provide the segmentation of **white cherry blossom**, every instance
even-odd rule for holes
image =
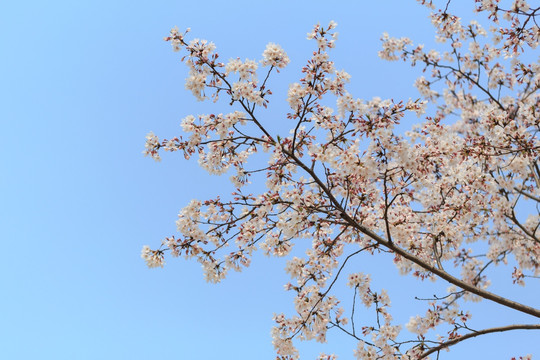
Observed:
[[[329,51],[337,44],[336,24],[316,25],[307,37],[313,41],[314,51],[301,71],[302,76],[288,87],[287,99],[290,109],[281,119],[264,115],[272,94],[266,80],[291,62],[280,45],[268,43],[260,61],[234,59],[221,63],[214,43],[199,39],[189,40],[174,27],[167,38],[175,51],[181,51],[189,70],[186,86],[199,101],[211,96],[216,103],[223,99],[232,112],[185,116],[181,123],[184,135],[161,140],[152,133],[147,134],[144,154],[160,161],[160,151],[181,152],[187,160],[197,153],[200,166],[211,174],[228,176],[235,190],[228,197],[191,201],[180,213],[176,223],[179,235],[166,237],[156,251],[145,245],[141,255],[149,267],[163,267],[166,251],[174,257],[194,258],[201,264],[206,281],[214,283],[224,280],[230,270],[241,271],[250,266],[257,249],[268,256],[286,257],[285,271],[291,278],[283,287],[294,297],[292,314],[275,314],[271,337],[279,360],[297,359],[300,355],[294,344],[299,340],[326,342],[329,330],[352,336],[358,344],[353,353],[357,359],[419,359],[437,355],[458,343],[494,332],[540,329],[539,324],[515,324],[473,329],[468,301],[492,301],[502,308],[538,319],[540,310],[490,291],[490,284],[504,282],[528,287],[540,278],[540,214],[532,208],[540,202],[540,139],[540,65],[524,56],[539,43],[538,27],[532,24],[540,8],[523,0],[515,0],[506,8],[497,0],[475,1],[475,11],[485,18],[467,23],[451,12],[450,2],[444,1],[439,10],[434,1],[417,0],[432,11],[430,17],[441,51],[414,44],[411,39],[383,34],[379,57],[388,61],[405,60],[422,71],[414,84],[419,94],[406,99],[356,98],[346,88],[352,77],[343,70],[336,70]],[[421,288],[423,279],[451,284],[446,293],[422,301],[425,311],[410,314],[406,325],[394,321],[388,290],[374,286],[380,270],[363,267],[357,256],[381,256],[382,252],[391,254],[398,273],[418,279]],[[351,311],[345,310],[334,286],[347,285],[353,299]],[[273,134],[269,124],[281,120],[291,128],[290,133]],[[267,187],[257,194],[250,193],[254,179]],[[507,272],[506,278],[493,277],[490,270],[496,266]],[[412,118],[420,120],[404,132],[400,125]],[[334,354],[320,354],[319,359],[336,359]]]

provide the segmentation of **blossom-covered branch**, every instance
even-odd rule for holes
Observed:
[[[294,294],[295,315],[278,314],[274,317],[273,342],[279,359],[294,359],[299,356],[294,339],[325,342],[328,330],[337,329],[359,341],[354,355],[359,359],[421,359],[466,339],[485,334],[518,329],[538,329],[540,325],[509,325],[475,331],[467,324],[472,315],[466,310],[466,301],[490,300],[508,309],[540,318],[540,310],[487,290],[493,280],[523,285],[540,277],[540,215],[527,205],[540,199],[539,138],[540,125],[540,64],[526,61],[525,51],[538,45],[536,18],[540,11],[519,0],[505,10],[494,0],[476,1],[477,12],[487,12],[492,40],[479,22],[463,24],[458,16],[451,14],[451,0],[430,15],[439,41],[448,45],[448,51],[425,50],[408,39],[383,35],[380,57],[390,61],[402,59],[428,73],[415,81],[421,97],[414,100],[355,99],[346,89],[351,76],[336,67],[328,52],[336,45],[336,24],[316,25],[307,37],[317,44],[312,56],[302,70],[302,78],[289,86],[287,101],[291,110],[282,119],[290,128],[289,136],[274,135],[265,114],[271,100],[270,79],[291,62],[283,48],[270,42],[262,54],[262,61],[233,59],[221,63],[214,44],[205,40],[189,40],[175,27],[166,38],[190,68],[185,87],[201,102],[211,97],[218,104],[222,98],[232,112],[184,117],[181,126],[186,135],[161,140],[151,132],[147,137],[145,154],[160,161],[162,151],[182,152],[186,160],[198,154],[200,165],[212,175],[228,174],[235,189],[227,199],[194,200],[180,212],[177,227],[181,237],[167,237],[156,251],[145,245],[142,256],[150,267],[163,267],[166,252],[201,262],[208,282],[224,280],[230,268],[238,272],[249,266],[257,248],[270,256],[289,257],[285,271],[293,278],[284,288]],[[430,298],[425,315],[413,315],[404,328],[393,320],[388,290],[372,288],[370,269],[353,270],[350,259],[365,253],[378,256],[382,253],[391,254],[400,273],[422,279],[445,280],[451,284],[447,294]],[[345,275],[354,297],[349,319],[334,290],[335,286]],[[395,126],[412,116],[423,119],[408,132],[397,131]],[[508,279],[491,279],[489,270],[496,265],[508,269]],[[372,321],[355,319],[359,303],[375,314]],[[311,241],[311,246],[302,257],[292,255],[294,245]],[[251,182],[264,182],[266,187],[262,194],[249,193]],[[422,4],[434,8],[432,1],[420,0]],[[337,109],[326,106],[334,99]]]

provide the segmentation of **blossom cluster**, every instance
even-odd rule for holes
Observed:
[[[295,339],[326,342],[329,329],[337,329],[359,340],[354,354],[357,359],[421,359],[481,333],[471,330],[466,301],[488,300],[519,312],[540,317],[539,310],[488,292],[492,281],[505,281],[521,285],[540,275],[540,214],[528,212],[526,204],[540,202],[540,139],[540,64],[527,62],[519,55],[538,44],[537,30],[530,23],[540,8],[532,8],[525,0],[517,0],[505,11],[496,0],[476,1],[477,12],[486,12],[495,25],[488,32],[477,20],[466,24],[446,7],[430,14],[437,40],[449,46],[449,51],[426,50],[407,38],[393,38],[384,33],[379,57],[391,61],[401,59],[422,67],[425,73],[414,82],[420,96],[416,100],[358,99],[347,91],[350,75],[337,69],[329,54],[337,39],[336,24],[316,25],[307,37],[315,43],[315,50],[302,70],[302,78],[288,86],[286,124],[292,124],[289,136],[273,135],[259,109],[269,105],[268,77],[291,62],[281,46],[268,43],[260,61],[234,59],[222,64],[214,43],[197,39],[187,42],[175,27],[167,38],[175,51],[182,51],[189,70],[186,87],[200,101],[210,94],[216,103],[222,93],[234,112],[184,117],[181,126],[186,135],[162,140],[152,133],[147,135],[144,154],[159,160],[161,151],[181,151],[187,160],[197,153],[200,165],[212,175],[229,175],[235,190],[227,201],[220,197],[204,201],[194,200],[180,212],[176,225],[181,237],[167,237],[157,251],[145,246],[141,255],[150,267],[163,266],[164,252],[200,261],[207,281],[220,282],[230,270],[241,271],[250,266],[255,251],[288,259],[285,270],[292,278],[284,287],[294,296],[294,315],[275,314],[272,340],[279,359],[298,359]],[[413,314],[407,324],[394,324],[387,289],[374,290],[370,280],[377,275],[377,270],[343,274],[347,262],[363,253],[376,256],[382,252],[392,253],[398,272],[418,278],[451,282],[448,294],[430,299],[424,314]],[[351,317],[346,317],[342,303],[334,293],[334,284],[345,277],[354,299]],[[373,322],[353,316],[356,302],[375,314]],[[252,178],[265,179],[266,191],[252,195],[249,185]],[[509,270],[507,279],[492,279],[488,271],[496,265]],[[405,133],[396,127],[411,116],[422,120]],[[292,251],[296,243],[310,243],[303,257]],[[247,162],[262,150],[267,158],[266,163]],[[424,6],[435,8],[433,1],[419,0]],[[319,359],[335,359],[335,354],[321,354]],[[335,109],[324,99],[335,99]],[[504,28],[499,17],[511,23]]]

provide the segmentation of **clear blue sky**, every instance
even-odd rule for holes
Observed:
[[[169,261],[165,269],[147,269],[139,256],[142,245],[157,245],[162,238],[175,233],[176,213],[193,198],[207,198],[230,190],[220,178],[210,177],[193,162],[185,162],[181,156],[167,156],[158,164],[142,156],[145,135],[152,129],[157,135],[170,137],[180,133],[179,120],[189,114],[226,111],[209,103],[199,103],[183,88],[187,70],[163,40],[172,26],[192,27],[192,36],[213,40],[224,60],[234,57],[259,59],[268,41],[281,44],[293,61],[275,82],[276,99],[298,75],[314,46],[304,38],[314,23],[336,20],[340,37],[333,55],[337,66],[352,74],[351,92],[357,97],[370,98],[376,96],[408,99],[417,95],[411,84],[418,73],[403,64],[378,61],[379,38],[383,31],[428,43],[433,38],[427,12],[412,0],[397,0],[376,2],[344,1],[330,7],[328,1],[207,1],[198,5],[193,1],[20,1],[3,2],[0,6],[0,120],[1,127],[0,238],[4,256],[0,264],[0,359],[77,359],[273,359],[270,332],[273,312],[289,311],[292,297],[281,288],[288,280],[283,271],[284,261],[258,257],[252,268],[218,285],[206,285],[197,262]],[[457,348],[442,359],[472,358],[489,351],[491,355],[480,358],[505,359],[534,352],[534,333],[517,333],[510,337],[493,335]],[[352,358],[353,343],[338,339],[334,343],[304,347],[304,358],[312,358],[321,351],[338,352],[343,360]],[[494,305],[488,319],[494,325],[512,321],[512,314],[502,315]],[[268,120],[283,121],[285,102],[269,110]],[[413,284],[393,273],[376,281],[385,288],[385,280]],[[414,313],[405,307],[401,313],[405,322]]]

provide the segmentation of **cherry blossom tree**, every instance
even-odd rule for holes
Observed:
[[[211,174],[229,176],[235,190],[228,199],[194,200],[181,210],[177,223],[180,235],[167,237],[156,250],[145,245],[141,254],[149,267],[163,267],[166,253],[173,257],[195,258],[203,267],[206,280],[215,283],[225,278],[229,270],[248,268],[255,250],[274,257],[289,257],[285,270],[293,280],[284,286],[294,294],[295,315],[276,314],[272,337],[278,359],[298,359],[295,340],[325,341],[328,331],[339,331],[357,340],[356,359],[421,359],[433,357],[456,344],[490,333],[518,330],[540,330],[540,310],[489,290],[491,282],[506,282],[528,287],[537,293],[540,270],[540,169],[538,163],[540,152],[540,63],[527,61],[538,44],[540,6],[533,7],[524,0],[516,0],[505,5],[496,0],[475,0],[476,13],[490,26],[487,30],[478,22],[465,23],[449,11],[450,0],[437,9],[433,1],[419,0],[421,4],[432,9],[431,18],[438,40],[448,51],[427,50],[406,38],[393,38],[384,33],[379,57],[387,61],[403,60],[423,70],[415,85],[421,96],[415,100],[357,99],[346,90],[351,76],[335,69],[329,51],[336,46],[336,24],[316,25],[307,37],[315,43],[313,55],[302,69],[302,78],[290,85],[287,99],[290,109],[283,120],[291,129],[289,136],[279,136],[270,131],[264,114],[272,99],[267,80],[289,64],[289,57],[279,45],[268,43],[260,61],[234,59],[222,63],[213,42],[189,38],[175,27],[166,39],[190,69],[185,85],[197,99],[223,103],[228,113],[186,116],[181,123],[185,135],[161,140],[151,132],[146,139],[145,154],[159,161],[161,151],[181,152],[187,160],[197,154],[200,165]],[[394,323],[389,298],[386,290],[373,287],[369,280],[385,269],[355,269],[346,264],[361,253],[376,257],[389,253],[401,275],[416,277],[421,284],[428,279],[449,284],[448,291],[425,301],[425,313],[413,314],[407,324]],[[487,301],[530,317],[530,323],[472,329],[469,325],[468,301]],[[353,296],[352,309],[344,309],[332,288],[340,282],[350,287]],[[354,319],[354,311],[361,306],[374,311],[376,321]],[[406,132],[395,129],[405,116],[419,117],[418,123]],[[291,256],[294,244],[312,242],[304,257]],[[488,271],[495,266],[505,270],[509,276],[491,278]],[[265,181],[265,191],[255,194],[250,192],[252,182]],[[335,359],[334,355],[321,354],[321,359]]]

